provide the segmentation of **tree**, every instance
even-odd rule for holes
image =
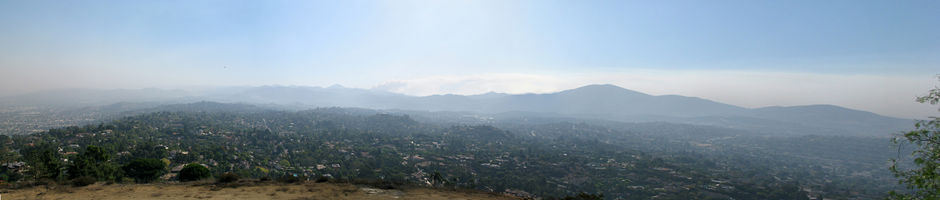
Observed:
[[[899,182],[913,192],[905,193],[891,192],[889,199],[940,199],[940,118],[936,117],[930,117],[930,120],[922,120],[915,123],[915,130],[904,133],[903,138],[907,141],[900,141],[900,138],[895,138],[893,142],[897,144],[906,143],[913,144],[916,149],[912,152],[914,169],[905,169],[899,168],[899,161],[895,159],[892,160],[893,163],[890,169],[896,177],[900,178]],[[922,103],[928,103],[932,105],[937,105],[940,100],[940,87],[936,87],[929,91],[928,95],[916,98],[916,101]]]
[[[100,147],[92,145],[86,147],[85,151],[79,154],[73,158],[71,163],[68,167],[68,172],[69,178],[74,179],[82,177],[92,177],[98,180],[113,180],[117,178],[116,173],[118,168],[110,162],[110,155],[106,150]]]
[[[141,183],[145,183],[150,182],[156,179],[162,175],[166,172],[166,166],[162,161],[158,159],[146,158],[139,158],[132,161],[126,165],[122,168],[127,176],[134,178],[137,182]]]
[[[34,179],[51,179],[55,180],[59,179],[61,174],[63,165],[53,145],[47,144],[40,144],[35,147],[27,148],[23,154],[28,156],[24,156],[27,162],[30,166],[30,173]]]
[[[167,157],[168,153],[165,146],[159,145],[151,141],[147,141],[137,145],[131,153],[137,158],[146,158],[161,159]]]
[[[0,163],[7,163],[15,161],[20,158],[19,157],[15,151],[14,151],[12,146],[13,140],[12,138],[6,135],[0,135]]]
[[[430,179],[430,180],[433,186],[437,187],[442,186],[444,185],[446,181],[445,179],[439,172],[435,171],[431,174]]]
[[[209,169],[204,166],[195,163],[191,163],[186,165],[179,173],[179,177],[180,181],[193,181],[207,178],[211,177]]]

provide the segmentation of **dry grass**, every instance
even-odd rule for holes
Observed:
[[[0,191],[3,199],[47,199],[51,200],[66,199],[97,199],[104,200],[133,199],[137,200],[146,199],[168,199],[172,200],[193,199],[284,199],[288,200],[303,199],[444,199],[515,199],[515,198],[488,193],[472,191],[451,191],[427,188],[413,187],[398,189],[380,189],[371,187],[340,183],[314,183],[310,182],[293,184],[263,183],[252,183],[240,181],[238,184],[220,185],[201,183],[153,184],[131,184],[127,185],[117,184],[106,185],[100,183],[82,187],[58,186],[40,186],[24,189]]]

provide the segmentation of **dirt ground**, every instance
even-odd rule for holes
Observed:
[[[348,184],[335,183],[259,184],[245,185],[236,187],[230,186],[223,187],[211,184],[186,184],[182,183],[170,184],[120,184],[104,185],[99,183],[83,187],[61,186],[38,186],[26,189],[10,190],[0,190],[0,199],[12,200],[17,199],[69,200],[74,199],[117,200],[166,199],[172,200],[195,199],[284,199],[292,200],[323,199],[463,199],[517,199],[512,197],[489,193],[469,191],[455,191],[426,188],[417,188],[395,189],[386,190]]]

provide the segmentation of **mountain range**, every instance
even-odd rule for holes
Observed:
[[[476,95],[448,95],[412,96],[376,90],[348,88],[339,86],[323,87],[276,86],[214,88],[194,91],[150,89],[132,90],[89,90],[81,89],[48,91],[3,98],[0,102],[10,105],[33,105],[67,107],[98,107],[140,108],[129,104],[162,105],[203,101],[252,104],[272,108],[295,110],[323,107],[352,107],[385,110],[403,110],[441,112],[460,112],[481,115],[504,116],[508,113],[518,116],[575,118],[580,119],[597,119],[626,122],[663,122],[714,126],[744,130],[760,134],[785,136],[794,135],[848,135],[886,137],[912,127],[913,120],[888,117],[869,112],[850,109],[833,105],[779,106],[756,108],[746,108],[700,98],[675,95],[650,95],[612,85],[590,85],[554,93],[540,94],[513,94],[491,93]]]

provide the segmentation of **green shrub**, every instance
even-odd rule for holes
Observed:
[[[222,183],[230,183],[238,181],[240,178],[238,175],[230,172],[226,172],[228,173],[224,173],[217,178],[217,182]]]
[[[295,183],[304,180],[304,179],[305,178],[291,175],[283,175],[285,176],[281,176],[278,180],[279,182],[288,183]]]
[[[560,199],[563,200],[602,200],[604,199],[604,195],[602,194],[591,194],[583,192],[580,192],[580,193],[574,196],[568,196]]]
[[[199,164],[191,163],[193,164],[188,164],[180,171],[178,176],[180,181],[192,181],[199,180],[211,177],[211,173],[208,168]]]
[[[319,176],[315,181],[316,183],[320,183],[327,182],[330,180],[329,177],[323,176]]]
[[[97,180],[96,178],[89,176],[81,176],[83,177],[79,177],[72,180],[71,183],[73,186],[80,187],[89,185],[94,184]]]
[[[157,159],[152,159],[143,158],[139,159],[136,159],[124,166],[122,168],[127,176],[134,178],[135,181],[142,183],[150,182],[156,179],[162,175],[166,172],[166,166],[161,160]]]

